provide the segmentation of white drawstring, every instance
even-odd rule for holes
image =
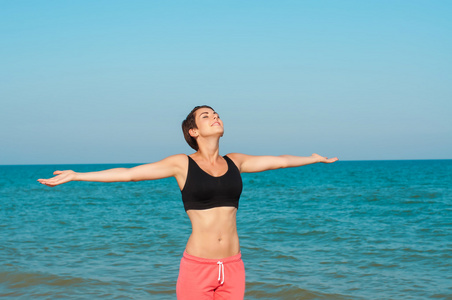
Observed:
[[[217,263],[219,267],[219,272],[218,281],[220,281],[222,275],[222,279],[221,284],[225,283],[224,282],[224,267],[223,262],[219,261]]]

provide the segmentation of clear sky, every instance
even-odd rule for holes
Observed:
[[[221,153],[242,152],[249,154],[290,154],[306,156],[314,152],[347,160],[414,159],[452,159],[452,1],[427,0],[355,1],[233,1],[18,1],[0,1],[0,164],[131,163],[143,163],[155,161],[172,154],[193,152],[184,141],[180,123],[195,105],[208,104],[217,110],[225,123],[225,134],[222,140]]]

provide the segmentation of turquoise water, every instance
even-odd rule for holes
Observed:
[[[340,162],[330,165],[316,165],[251,174],[243,174],[244,188],[238,214],[238,227],[247,276],[246,299],[452,299],[452,160],[433,161],[380,161]],[[0,166],[0,297],[19,299],[174,299],[179,262],[190,231],[190,224],[184,210],[175,179],[130,183],[98,183],[74,182],[53,188],[40,185],[35,179],[49,177],[55,169],[73,169],[79,171],[92,171],[127,165],[70,165],[66,166]]]

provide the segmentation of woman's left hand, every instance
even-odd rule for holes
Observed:
[[[332,163],[338,161],[338,159],[337,157],[331,158],[324,157],[319,155],[315,153],[311,155],[311,157],[315,158],[317,162],[326,163]]]

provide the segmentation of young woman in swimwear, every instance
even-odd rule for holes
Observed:
[[[48,179],[38,179],[40,183],[53,187],[71,181],[121,182],[132,181],[153,180],[171,177],[175,178],[181,191],[184,207],[192,225],[192,231],[182,257],[176,291],[178,300],[193,299],[243,299],[245,288],[245,271],[241,256],[236,224],[236,216],[239,198],[242,190],[242,182],[240,173],[259,172],[281,168],[295,167],[317,163],[334,163],[338,158],[328,158],[315,154],[305,157],[287,155],[277,156],[254,156],[237,153],[231,153],[225,156],[219,155],[219,141],[224,132],[223,123],[218,114],[210,106],[196,106],[182,123],[182,127],[186,141],[196,152],[190,155],[181,154],[170,156],[160,161],[131,168],[117,168],[97,172],[79,173],[70,170],[54,172],[55,177]]]

